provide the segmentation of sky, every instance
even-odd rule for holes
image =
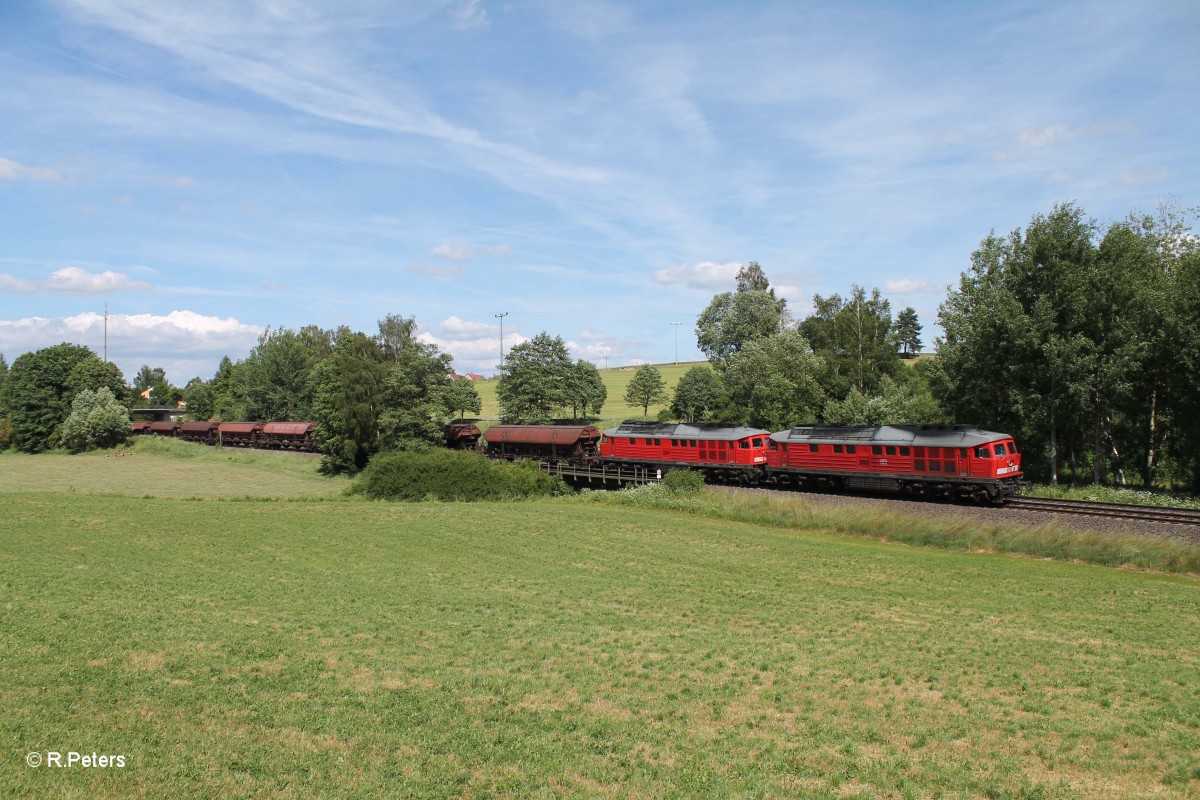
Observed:
[[[1193,2],[613,2],[586,0],[293,2],[288,0],[5,0],[0,3],[0,351],[10,363],[23,352],[69,340],[104,354],[107,305],[107,356],[131,379],[141,365],[162,366],[173,384],[212,376],[221,357],[244,358],[266,327],[345,326],[371,333],[387,313],[417,317],[423,339],[452,354],[457,371],[492,374],[504,349],[544,331],[564,337],[573,355],[603,366],[697,360],[694,321],[716,292],[732,290],[739,266],[757,260],[798,319],[810,312],[812,297],[878,286],[895,311],[914,306],[932,348],[937,309],[985,235],[1006,233],[1070,200],[1103,225],[1166,204],[1200,206],[1200,4]]]

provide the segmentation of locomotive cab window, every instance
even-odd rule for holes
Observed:
[[[995,446],[995,453],[997,457],[1002,457],[1006,455],[1006,451],[1004,443],[997,443]]]
[[[763,442],[762,438],[755,437],[752,441],[753,446],[757,448],[763,446]]]
[[[1010,455],[1017,455],[1018,451],[1014,441],[1008,441],[1007,443]]]
[[[985,447],[980,447],[975,450],[975,458],[985,459],[990,458],[990,452],[989,448]]]
[[[743,440],[738,443],[740,449],[749,449],[750,444],[747,440]]]

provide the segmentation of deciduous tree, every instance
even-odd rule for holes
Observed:
[[[55,432],[68,415],[73,395],[71,376],[74,369],[81,363],[99,359],[89,348],[78,345],[64,343],[25,354],[16,359],[8,373],[8,401],[12,424],[12,442],[20,450],[32,453],[40,452],[54,446]]]
[[[643,410],[643,419],[647,418],[649,405],[664,402],[667,398],[666,386],[661,372],[656,366],[645,364],[638,367],[627,388],[624,398],[627,405],[634,406],[641,406]]]
[[[506,422],[547,422],[552,419],[554,411],[570,403],[569,391],[574,367],[565,343],[561,337],[552,337],[544,330],[532,339],[514,346],[507,355],[497,387],[497,394],[503,410],[502,418]]]
[[[718,408],[721,403],[724,389],[720,378],[717,373],[707,366],[697,366],[688,370],[680,379],[676,386],[672,403],[672,411],[677,417],[689,422],[701,420],[710,411]]]
[[[129,433],[129,410],[118,402],[112,391],[106,385],[94,390],[84,389],[77,393],[72,403],[71,412],[63,423],[61,430],[62,445],[73,452],[113,447],[125,440]]]
[[[769,336],[781,330],[787,322],[786,300],[776,297],[763,270],[757,263],[752,262],[738,271],[736,291],[717,294],[697,319],[696,335],[699,348],[718,369],[723,369],[726,361],[752,340]]]
[[[804,336],[797,331],[785,331],[750,343],[730,360],[724,375],[729,402],[724,415],[730,419],[741,418],[749,424],[772,430],[795,426],[800,423],[815,421],[826,399],[818,378],[823,368],[821,359],[814,354]]]

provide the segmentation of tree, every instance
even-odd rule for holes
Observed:
[[[497,393],[503,412],[502,417],[504,422],[546,422],[552,419],[554,411],[570,403],[569,389],[574,368],[565,343],[561,337],[552,337],[544,331],[533,338],[514,346],[509,352],[502,367]]]
[[[796,331],[785,331],[750,343],[730,360],[724,375],[728,398],[726,416],[744,418],[749,424],[772,430],[776,430],[815,420],[826,398],[819,381],[823,366],[821,359],[815,355],[804,336]]]
[[[0,353],[0,450],[7,449],[11,442],[11,421],[7,388],[9,367],[3,353]]]
[[[581,359],[573,367],[569,388],[569,402],[572,407],[572,417],[576,419],[587,418],[589,408],[598,415],[607,399],[607,389],[595,364]]]
[[[160,367],[156,367],[152,368],[148,365],[142,365],[134,379],[134,386],[140,393],[157,385],[167,383],[166,373],[164,369]]]
[[[782,329],[787,321],[786,300],[776,297],[761,267],[755,261],[738,271],[736,291],[717,294],[697,319],[696,335],[699,348],[718,369],[722,369],[726,361],[751,341],[771,335]]]
[[[189,419],[196,421],[205,421],[215,418],[216,395],[211,384],[197,377],[189,381],[183,391],[183,395]]]
[[[895,375],[901,367],[892,330],[892,321],[889,302],[881,296],[876,287],[868,298],[864,288],[853,284],[849,297],[843,298],[837,293],[826,298],[814,294],[814,313],[801,323],[800,328],[816,354],[822,358],[826,368],[822,381],[825,390],[831,397],[843,398],[855,387],[863,394],[872,394],[877,390],[884,375]]]
[[[697,366],[692,368],[681,377],[675,389],[671,410],[679,418],[689,422],[694,422],[704,417],[706,413],[720,406],[724,389],[720,378],[713,370],[706,366]]]
[[[62,424],[61,435],[63,445],[73,452],[82,452],[87,450],[114,447],[128,437],[130,420],[128,408],[119,404],[113,392],[105,385],[96,390],[83,389],[74,397],[71,412]]]
[[[1094,226],[1075,205],[1056,205],[1049,216],[1035,215],[1024,232],[1017,230],[1004,239],[990,234],[972,255],[972,264],[938,311],[944,333],[930,377],[938,400],[954,417],[1018,436],[1026,454],[1023,464],[1027,472],[1058,482],[1061,453],[1065,450],[1072,460],[1088,438],[1084,403],[1095,367],[1096,343],[1087,333],[1088,294],[1097,290],[1096,250],[1093,240]]]
[[[379,418],[384,409],[384,384],[387,374],[379,344],[373,338],[361,333],[346,332],[339,335],[332,355],[317,366],[314,373],[315,388],[313,418],[317,425],[315,438],[324,455],[321,470],[331,474],[360,471],[378,449],[379,433]]]
[[[20,450],[31,453],[41,452],[54,446],[55,432],[68,415],[73,397],[71,379],[72,371],[81,363],[100,359],[87,347],[65,343],[24,354],[15,360],[8,372],[7,387],[8,403],[12,429],[12,443]]]
[[[667,398],[666,385],[660,370],[653,365],[645,364],[638,367],[627,388],[624,398],[626,404],[632,406],[641,406],[643,410],[643,419],[647,418],[649,405],[664,402]]]
[[[472,414],[480,414],[482,406],[481,400],[472,380],[464,377],[451,382],[446,397],[447,411],[459,418],[464,418],[469,410]]]
[[[416,319],[390,315],[379,323],[378,343],[386,373],[383,385],[384,409],[379,418],[380,434],[380,449],[399,449],[420,448],[442,443],[442,418],[446,412],[451,384],[451,356],[440,353],[436,346],[418,341]]]
[[[902,310],[898,315],[896,321],[896,338],[898,343],[902,348],[905,356],[920,353],[923,347],[920,337],[922,326],[919,322],[916,310],[910,306]]]
[[[289,420],[307,420],[311,415],[313,390],[311,371],[315,364],[304,339],[293,330],[283,328],[273,329],[268,327],[259,337],[257,344],[250,352],[242,368],[242,393],[245,400],[245,411],[250,419],[270,421]]]
[[[907,381],[897,380],[884,375],[878,394],[866,395],[853,387],[845,399],[830,399],[824,406],[824,418],[827,423],[868,426],[933,423],[946,421],[944,413],[930,392],[927,384],[915,376]]]

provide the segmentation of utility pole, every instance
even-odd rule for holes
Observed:
[[[500,370],[502,371],[504,364],[503,320],[509,313],[508,311],[493,315],[500,320]],[[499,415],[502,420],[503,417],[503,405],[502,400],[499,400],[499,392],[497,387],[497,395],[499,406]]]
[[[674,363],[678,365],[678,334],[679,326],[684,323],[680,322],[671,322],[670,324],[674,327],[675,331],[675,358]]]

